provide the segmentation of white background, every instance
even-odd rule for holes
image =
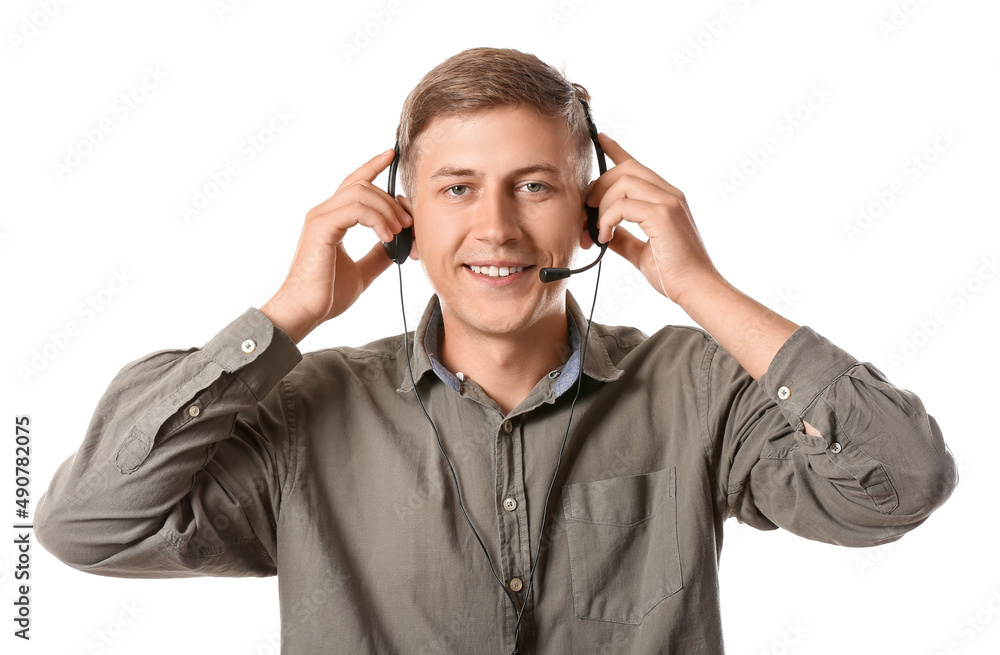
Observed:
[[[995,654],[1000,644],[1000,567],[996,564],[997,522],[990,481],[998,455],[996,326],[1000,280],[984,263],[1000,256],[996,201],[1000,57],[997,3],[896,1],[651,3],[616,0],[481,3],[408,0],[349,3],[177,1],[157,4],[119,1],[70,2],[45,16],[39,1],[7,0],[0,16],[3,152],[0,218],[5,468],[0,486],[13,496],[13,418],[26,413],[32,419],[32,496],[37,501],[58,465],[77,450],[101,394],[122,365],[157,349],[199,347],[249,306],[262,306],[284,279],[306,211],[331,195],[347,174],[392,144],[402,101],[425,72],[461,49],[485,44],[533,52],[591,90],[596,123],[640,161],[684,191],[714,263],[734,286],[882,370],[895,385],[915,391],[939,424],[961,468],[957,492],[925,524],[887,548],[845,549],[729,523],[721,565],[724,626],[728,653],[964,653]],[[268,653],[279,626],[276,579],[125,580],[84,574],[63,565],[35,543],[31,563],[32,641],[13,638],[14,622],[5,617],[1,650],[19,653]],[[346,316],[309,334],[301,350],[360,344],[401,330],[396,273],[390,268]],[[599,293],[603,321],[654,331],[666,323],[692,324],[681,310],[645,287],[634,288],[632,268],[609,251]],[[7,497],[0,586],[4,617],[14,616],[13,498]],[[180,212],[230,159],[241,169],[201,213],[185,222]],[[414,325],[430,292],[418,263],[404,266],[408,316]],[[241,144],[265,128],[275,109],[293,114],[287,125],[249,161]],[[594,280],[592,272],[571,284],[582,305],[589,306]],[[350,233],[349,250],[361,254],[375,242],[370,230]],[[730,194],[718,189],[742,165],[752,173]],[[771,137],[779,148],[758,166],[749,157]],[[131,93],[145,97],[124,117],[115,99]],[[89,149],[84,139],[106,119],[113,129]],[[151,91],[141,90],[147,67],[166,75]],[[849,238],[863,207],[876,215]],[[120,626],[125,604],[139,611],[133,622]],[[59,174],[73,150],[85,157]],[[116,272],[130,278],[126,287],[110,283]],[[97,648],[101,631],[116,638]],[[102,311],[82,310],[92,297]],[[897,179],[905,192],[887,195]],[[796,129],[784,117],[799,111]],[[79,330],[61,337],[72,320]]]

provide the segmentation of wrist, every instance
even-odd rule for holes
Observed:
[[[301,314],[295,311],[284,298],[277,294],[260,307],[259,311],[266,316],[273,326],[282,330],[296,345],[317,326],[314,323],[302,318]]]
[[[676,297],[671,296],[675,303],[690,315],[698,312],[698,306],[706,302],[709,298],[727,294],[738,293],[738,291],[723,278],[714,267],[689,276],[684,283],[676,293]]]

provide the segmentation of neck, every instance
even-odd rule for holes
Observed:
[[[525,399],[540,379],[566,362],[571,353],[566,312],[543,318],[529,327],[516,333],[494,334],[465,331],[457,321],[449,321],[449,313],[442,308],[444,327],[439,352],[442,364],[452,372],[461,372],[480,386],[487,395],[495,401],[505,416]]]

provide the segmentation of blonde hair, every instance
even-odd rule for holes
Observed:
[[[535,108],[543,117],[564,117],[577,144],[577,177],[582,191],[588,184],[592,168],[592,145],[581,99],[589,103],[590,95],[583,86],[568,81],[565,76],[533,55],[510,49],[479,47],[465,50],[449,58],[427,73],[410,93],[404,102],[397,134],[401,154],[398,168],[404,196],[413,199],[416,162],[418,158],[417,139],[435,118],[466,115],[503,106],[522,106]]]

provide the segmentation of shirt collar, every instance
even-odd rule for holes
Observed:
[[[439,330],[444,328],[439,299],[435,293],[430,299],[414,332],[407,336],[407,343],[414,380],[418,381],[429,371],[433,371],[439,379],[455,391],[460,391],[460,382],[457,377],[440,363],[438,352]],[[555,395],[561,395],[578,380],[581,344],[586,333],[587,320],[572,294],[567,291],[566,302],[569,318],[568,325],[572,353],[563,366],[554,387]],[[600,330],[593,326],[587,346],[584,367],[585,374],[593,379],[604,382],[617,380],[624,372],[613,364],[607,349],[599,335]],[[398,392],[409,392],[413,387],[408,370],[404,366]]]

